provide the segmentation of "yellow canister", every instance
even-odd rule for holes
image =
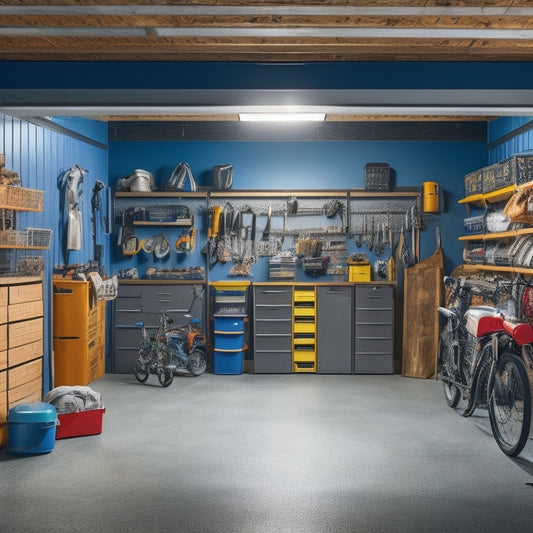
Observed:
[[[431,181],[423,182],[423,212],[434,213],[440,211],[439,201],[440,195],[439,184]]]

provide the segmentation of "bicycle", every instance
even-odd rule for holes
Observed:
[[[450,308],[438,307],[441,324],[439,339],[438,374],[443,383],[445,400],[450,407],[457,408],[461,398],[465,403],[461,414],[466,417],[471,416],[477,407],[487,408],[493,435],[499,447],[507,456],[518,456],[526,444],[529,434],[531,414],[531,402],[530,387],[524,361],[533,361],[530,356],[533,339],[533,329],[530,324],[511,321],[495,306],[470,306],[472,292],[483,290],[479,288],[479,280],[456,280],[445,277],[445,285],[453,287],[453,299],[459,304]],[[485,290],[499,291],[498,282],[495,287],[489,285]]]
[[[164,310],[160,315],[158,328],[155,334],[150,335],[143,322],[137,323],[142,329],[142,337],[139,348],[139,356],[133,365],[133,372],[137,380],[142,383],[146,382],[150,374],[156,374],[160,383],[163,387],[168,387],[172,382],[175,374],[186,371],[195,377],[204,373],[207,368],[208,354],[205,336],[200,327],[200,321],[188,314],[183,315],[190,319],[188,324],[172,329],[168,326],[174,322]]]

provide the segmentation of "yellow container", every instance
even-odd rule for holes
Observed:
[[[438,183],[429,181],[423,183],[423,212],[433,213],[440,211],[439,202],[440,192]]]
[[[228,291],[228,290],[235,291],[246,291],[250,285],[250,281],[219,281],[217,282],[212,282],[209,284],[215,288],[215,290]]]
[[[371,281],[371,264],[364,264],[362,265],[349,265],[349,282],[367,282]]]

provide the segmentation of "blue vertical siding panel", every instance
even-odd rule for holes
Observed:
[[[79,163],[104,182],[108,183],[108,152],[78,140],[13,117],[0,113],[0,152],[6,155],[6,167],[19,173],[24,187],[40,190],[44,190],[44,204],[42,213],[19,213],[18,220],[20,228],[31,227],[49,228],[53,231],[50,250],[44,252],[45,263],[44,284],[44,360],[43,391],[48,391],[52,385],[51,354],[52,339],[51,304],[51,283],[53,266],[63,264],[63,257],[61,249],[62,223],[62,214],[60,210],[60,202],[63,191],[58,188],[58,177],[75,163]],[[88,238],[90,234],[90,195],[93,185],[89,180],[85,188],[83,220],[84,226],[84,247],[76,256],[76,262],[83,263],[91,259],[92,252]],[[34,253],[29,251],[12,254],[20,259]]]

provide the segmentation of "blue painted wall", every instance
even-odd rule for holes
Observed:
[[[463,246],[456,238],[463,232],[464,207],[456,204],[464,195],[464,174],[486,165],[486,145],[482,142],[287,142],[127,142],[109,141],[109,181],[113,186],[120,178],[131,174],[137,167],[153,172],[156,184],[161,185],[167,180],[177,163],[187,161],[191,166],[195,178],[200,185],[210,185],[212,165],[231,163],[235,166],[233,189],[303,189],[347,189],[364,187],[364,164],[374,161],[387,161],[394,170],[396,175],[395,186],[420,187],[424,181],[436,181],[445,189],[446,210],[421,236],[421,260],[435,251],[435,237],[434,226],[440,226],[447,271],[461,263]],[[131,259],[114,253],[112,267],[119,269],[131,264]],[[190,261],[199,261],[194,255]]]
[[[518,128],[523,128],[528,129],[533,119],[530,117],[503,117],[490,122],[489,121],[487,133],[489,146],[493,144],[495,146],[489,149],[488,154],[488,164],[494,164],[514,154],[533,149],[533,128],[528,131],[521,132]]]
[[[23,187],[45,191],[44,198],[44,208],[42,213],[20,213],[18,220],[20,228],[33,227],[49,228],[53,230],[50,250],[44,251],[46,270],[44,276],[45,295],[44,332],[44,368],[49,371],[51,359],[51,279],[53,266],[64,264],[61,242],[64,230],[63,215],[60,209],[64,192],[58,188],[58,182],[65,171],[76,163],[90,171],[84,178],[83,191],[83,250],[70,252],[69,263],[84,263],[93,257],[90,221],[90,198],[95,179],[99,179],[108,182],[108,151],[90,145],[19,119],[0,113],[0,153],[5,154],[7,168],[18,172],[22,180]],[[83,119],[76,119],[79,126],[96,135],[102,135],[102,128],[107,129],[105,124]],[[46,392],[50,387],[50,372],[45,371],[43,386]],[[17,256],[24,257],[35,253],[27,251],[21,252],[12,251]]]

